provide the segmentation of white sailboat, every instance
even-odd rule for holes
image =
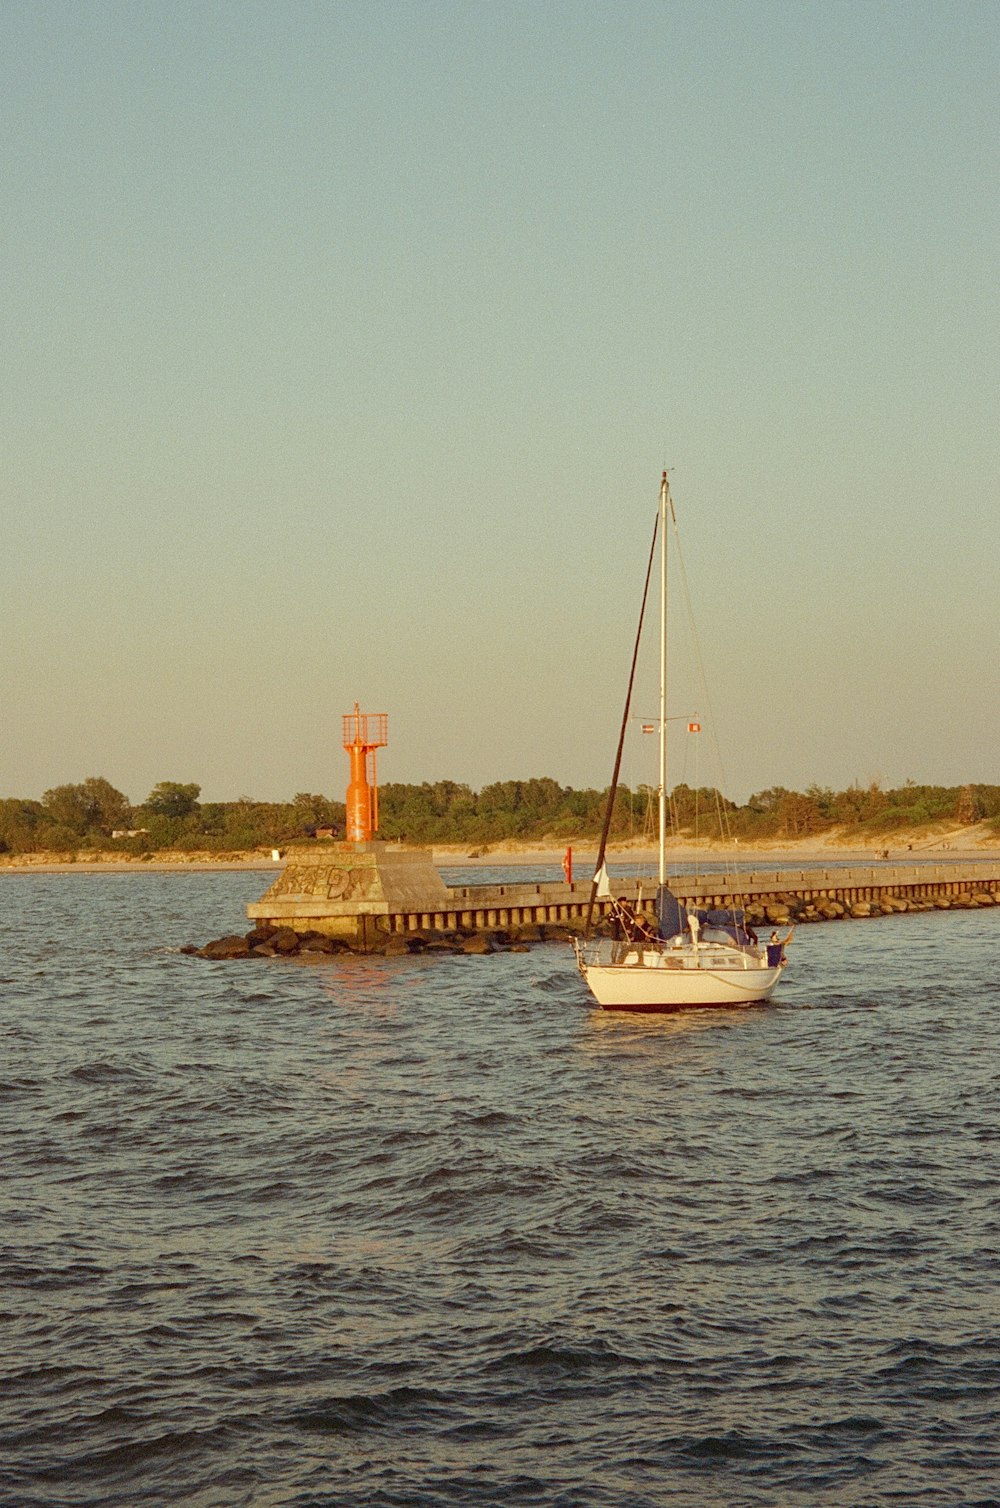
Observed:
[[[695,1007],[730,1007],[767,1001],[780,977],[785,963],[782,944],[760,947],[745,927],[741,911],[689,913],[668,888],[666,870],[667,773],[666,768],[667,619],[667,527],[670,502],[667,472],[662,475],[659,510],[660,552],[660,666],[658,819],[659,831],[659,859],[655,933],[626,908],[611,902],[622,937],[575,942],[578,969],[599,1005],[610,1010],[656,1012]],[[602,887],[597,893],[610,897],[602,857],[595,883]]]

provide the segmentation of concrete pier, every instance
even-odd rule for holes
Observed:
[[[334,844],[294,851],[281,875],[261,900],[246,907],[252,920],[346,939],[359,948],[377,948],[387,934],[423,931],[452,932],[516,931],[528,927],[582,929],[590,899],[591,882],[545,882],[446,887],[426,850],[408,850],[374,842],[369,844]],[[1000,861],[804,869],[785,868],[671,877],[670,887],[682,902],[705,908],[741,905],[761,921],[774,921],[788,915],[802,921],[822,920],[828,916],[876,914],[918,908],[1000,904]],[[655,876],[611,880],[616,893],[651,911],[656,888]],[[601,920],[610,908],[607,901],[595,902],[595,919]]]

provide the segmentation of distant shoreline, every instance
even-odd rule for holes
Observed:
[[[834,836],[724,844],[686,840],[668,842],[666,853],[667,867],[703,861],[724,866],[756,864],[801,867],[805,864],[820,866],[833,860],[862,862],[883,861],[905,863],[934,858],[987,860],[1000,855],[1000,836],[993,832],[967,828],[943,834],[897,834],[894,839],[839,840]],[[434,864],[449,867],[561,865],[568,846],[572,848],[573,871],[578,879],[597,861],[598,843],[592,840],[570,844],[506,842],[494,845],[433,845]],[[657,868],[658,852],[655,844],[609,844],[606,857],[609,864],[646,865],[651,874]]]
[[[49,860],[41,857],[20,856],[0,856],[0,874],[44,874],[111,873],[133,874],[153,872],[166,873],[245,871],[276,872],[283,868],[286,861],[251,857],[237,858],[227,857],[219,860],[191,859],[135,861],[97,858]]]
[[[933,833],[910,832],[861,840],[833,833],[808,838],[722,844],[684,839],[667,844],[668,867],[700,860],[721,864],[818,865],[834,860],[884,861],[910,863],[921,858],[988,859],[1000,854],[1000,836],[984,826]],[[289,847],[275,860],[270,851],[212,854],[204,851],[142,858],[87,851],[76,856],[35,854],[0,855],[0,874],[144,873],[235,872],[245,871],[276,872],[295,857],[296,847]],[[582,878],[596,862],[598,843],[592,839],[571,843],[552,841],[411,845],[430,848],[437,867],[474,868],[561,866],[568,846],[572,848],[575,878]],[[608,845],[608,863],[646,866],[653,873],[657,862],[657,848],[646,841]]]

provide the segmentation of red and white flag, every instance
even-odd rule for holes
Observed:
[[[697,722],[689,722],[687,726],[687,731],[690,733],[699,733],[701,730],[701,725]]]

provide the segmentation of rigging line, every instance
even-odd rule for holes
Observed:
[[[721,781],[726,780],[721,751],[718,740],[717,729],[693,607],[678,525],[672,495],[669,495],[670,513],[679,575],[687,615],[689,632],[693,647],[702,691],[708,710],[708,724]],[[716,788],[715,802],[720,834],[726,844],[733,844],[732,828],[727,814],[723,809],[721,792]]]
[[[689,632],[694,650],[702,692],[707,704],[709,716],[708,720],[714,749],[721,775],[725,779],[722,759],[716,731],[716,721],[709,691],[703,656],[695,618],[687,573],[682,551],[676,517],[672,511],[672,520],[679,571],[688,621]]]
[[[659,510],[657,510],[645,580],[623,716],[612,777],[601,835],[594,876],[592,880],[584,930],[584,940],[589,939],[598,881],[597,877],[604,863],[614,804],[632,695],[644,619],[659,527]]]

